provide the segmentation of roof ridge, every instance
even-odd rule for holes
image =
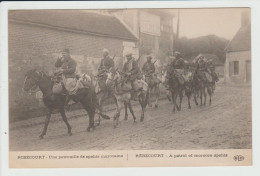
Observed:
[[[86,12],[79,10],[75,10],[75,14],[73,10],[25,10],[26,11],[20,10],[10,11],[8,18],[12,19],[17,21],[29,23],[36,25],[42,25],[46,27],[48,26],[53,28],[60,29],[77,31],[86,33],[91,34],[95,34],[112,38],[117,38],[121,39],[137,41],[139,39],[135,35],[124,26],[115,16],[111,15],[106,15],[92,11],[93,12]],[[50,16],[50,18],[47,17]]]

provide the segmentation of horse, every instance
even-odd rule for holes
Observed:
[[[159,102],[160,93],[160,89],[159,87],[161,83],[161,80],[159,79],[157,74],[155,75],[151,75],[147,76],[143,75],[143,79],[148,85],[148,106],[151,107],[152,107],[152,103],[151,102],[150,97],[152,93],[153,92],[155,96],[155,103],[154,107],[157,108],[158,108]],[[152,78],[152,84],[149,84],[149,80],[151,81]],[[155,83],[154,78],[158,80],[159,81],[156,81]]]
[[[161,80],[160,78],[161,82],[161,85],[165,88],[166,94],[168,100],[171,101],[171,92],[169,90],[169,86],[167,80],[167,70],[165,69],[163,69],[161,73]]]
[[[209,104],[211,104],[211,99],[214,89],[212,82],[207,80],[206,75],[207,73],[204,71],[199,71],[199,70],[195,73],[194,78],[194,80],[198,86],[197,87],[196,89],[199,89],[200,102],[200,106],[205,105],[206,105],[206,100],[207,94],[208,93],[210,98],[209,99]],[[195,95],[194,98],[195,102],[197,105],[197,101]],[[202,104],[202,100],[204,97],[204,101]],[[207,93],[206,92],[207,89]]]
[[[183,86],[185,94],[188,100],[188,109],[191,109],[190,99],[193,93],[193,75],[194,77],[192,70],[188,69],[184,71],[186,73],[183,76],[185,81],[184,82],[184,88]]]
[[[131,99],[131,90],[126,91],[122,89],[121,85],[123,81],[122,77],[119,72],[115,70],[116,71],[111,70],[107,75],[106,85],[114,89],[114,94],[116,98],[117,102],[117,107],[116,112],[114,116],[114,128],[118,127],[120,114],[124,104],[125,110],[125,118],[126,120],[128,115],[127,112],[127,107],[129,107],[129,108],[134,120],[134,122],[136,121],[136,117],[132,108]],[[142,110],[140,121],[142,122],[144,119],[144,115],[145,109],[148,103],[148,86],[146,82],[142,80],[140,80],[141,85],[142,83],[142,88],[139,92],[138,100],[141,106]]]
[[[43,101],[48,110],[45,121],[43,130],[39,138],[42,139],[46,134],[48,126],[53,110],[58,109],[68,129],[68,133],[70,136],[72,135],[71,128],[70,124],[68,123],[66,114],[65,113],[65,107],[66,103],[65,103],[68,96],[62,93],[58,94],[53,93],[53,87],[55,83],[51,77],[40,71],[34,69],[29,71],[28,71],[25,76],[24,84],[23,89],[24,91],[29,92],[36,90],[37,86],[42,91],[43,95]],[[89,116],[89,123],[87,128],[87,132],[91,130],[92,127],[93,131],[95,129],[94,120],[95,113],[97,105],[97,98],[94,89],[90,88],[81,88],[83,89],[79,89],[75,95],[70,95],[71,99],[76,102],[80,102],[83,107],[87,112]]]
[[[99,77],[97,76],[93,76],[91,77],[87,75],[84,75],[83,79],[84,78],[89,82],[90,82],[93,87],[94,87],[97,97],[98,104],[97,109],[99,111],[98,116],[98,121],[97,125],[99,126],[101,122],[101,117],[108,120],[110,117],[104,114],[103,113],[103,104],[107,99],[112,98],[114,103],[117,104],[116,98],[114,94],[113,95],[113,91],[108,89],[109,88],[103,89],[101,89],[99,83]]]
[[[193,93],[193,74],[191,70],[185,70],[183,76],[182,74],[183,82],[181,84],[178,78],[174,72],[176,71],[174,70],[171,71],[173,72],[167,73],[169,71],[165,71],[165,72],[162,78],[163,84],[168,84],[169,90],[172,96],[173,108],[173,112],[175,112],[175,106],[179,112],[181,109],[182,102],[183,96],[183,94],[184,92],[188,100],[188,109],[191,109],[190,99]],[[179,95],[179,106],[176,102]],[[168,78],[168,82],[167,81]]]

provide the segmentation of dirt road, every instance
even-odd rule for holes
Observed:
[[[200,107],[195,105],[192,100],[192,109],[187,109],[187,101],[185,97],[181,112],[172,113],[172,104],[166,100],[161,101],[158,109],[152,108],[147,108],[144,122],[139,122],[140,119],[134,124],[130,113],[127,121],[124,120],[123,111],[121,114],[119,127],[114,129],[112,120],[103,120],[100,126],[97,127],[95,131],[86,132],[88,120],[83,110],[67,113],[67,116],[76,116],[76,118],[69,118],[70,125],[71,123],[73,135],[68,137],[66,127],[63,121],[56,120],[62,118],[58,115],[54,115],[48,129],[47,134],[43,140],[38,139],[43,127],[44,117],[21,121],[10,124],[10,151],[59,150],[132,150],[137,149],[141,150],[148,149],[160,149],[164,150],[177,149],[229,149],[252,148],[251,109],[251,90],[250,86],[235,86],[220,84],[217,87],[212,99],[212,104]],[[140,108],[135,105],[134,110],[137,117],[140,117]],[[112,116],[113,112],[107,113]]]

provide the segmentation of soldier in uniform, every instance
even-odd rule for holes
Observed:
[[[138,63],[133,59],[132,54],[133,53],[127,53],[126,56],[127,60],[123,67],[123,69],[122,71],[124,75],[124,80],[122,86],[123,87],[128,84],[132,85],[131,86],[132,92],[132,99],[135,99],[136,95],[136,91],[137,93],[139,86],[138,88],[137,79],[139,79],[140,71],[139,66],[138,68]]]
[[[204,56],[200,56],[198,60],[198,67],[199,71],[203,72],[206,71],[207,71],[207,69],[206,60]]]
[[[212,76],[214,83],[217,82],[218,82],[219,78],[218,80],[218,76],[215,71],[215,65],[212,59],[208,61],[207,64],[208,71]]]
[[[149,56],[147,58],[147,62],[143,65],[142,70],[145,76],[145,80],[149,86],[150,87],[152,87],[155,83],[154,72],[155,74],[155,68],[154,63],[151,62],[152,58],[153,57]]]
[[[204,56],[200,56],[198,60],[198,73],[201,79],[202,79],[206,82],[212,82],[212,78],[211,73],[209,73],[208,69],[207,60]]]
[[[107,77],[106,72],[109,71],[110,68],[114,67],[114,63],[113,59],[109,56],[109,50],[107,49],[103,49],[103,59],[101,61],[100,65],[98,69],[98,75],[99,85],[101,90],[106,90],[106,84],[105,84]]]
[[[175,58],[176,58],[174,62],[174,68],[177,69],[184,69],[185,63],[183,59],[182,60],[180,52],[177,52],[177,50],[174,54]]]
[[[173,70],[174,75],[178,78],[180,84],[184,84],[184,79],[183,77],[185,64],[184,60],[181,57],[181,56],[180,52],[177,51],[174,53],[175,59],[172,64]]]
[[[75,93],[76,90],[75,89],[77,85],[77,81],[75,79],[76,64],[75,60],[71,58],[69,49],[64,49],[62,52],[62,57],[58,58],[55,64],[55,67],[59,69],[58,70],[55,74],[56,75],[63,75],[62,79],[62,83],[63,83],[65,88],[69,94],[71,94]]]

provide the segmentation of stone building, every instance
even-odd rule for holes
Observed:
[[[225,72],[225,81],[230,82],[251,82],[251,27],[250,16],[248,12],[243,12],[241,18],[241,26],[240,28],[234,37],[230,42],[226,48],[226,53]]]
[[[123,10],[125,9],[120,10],[116,9],[117,10],[110,10],[107,12],[113,14],[120,19],[125,26],[132,31],[132,33],[140,40],[137,44],[137,48],[135,52],[136,57],[143,56],[140,60],[140,66],[146,61],[145,56],[149,54],[153,55],[154,57],[162,62],[166,62],[167,56],[171,55],[173,51],[173,42],[174,38],[173,25],[173,20],[175,16],[175,12],[174,9],[131,9]]]

